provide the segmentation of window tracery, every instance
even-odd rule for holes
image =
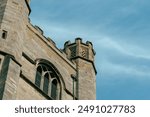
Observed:
[[[53,99],[57,99],[59,96],[60,90],[60,86],[59,79],[54,69],[50,66],[46,64],[40,63],[39,65],[38,63],[35,80],[35,85],[42,90],[42,91]]]

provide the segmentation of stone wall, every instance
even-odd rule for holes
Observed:
[[[86,60],[80,58],[79,57],[76,61],[78,65],[78,91],[79,99],[86,99],[91,100],[96,99],[96,83],[95,72],[93,68],[93,66],[91,62],[87,62]]]
[[[23,79],[21,77],[19,80],[17,94],[17,95],[16,99],[20,100],[18,99],[25,100],[36,100],[34,99],[39,100],[45,100],[46,98],[42,95],[34,88],[27,82]]]
[[[72,83],[71,74],[76,74],[76,66],[65,57],[57,47],[56,47],[45,38],[29,23],[26,28],[26,38],[22,40],[24,44],[22,53],[29,57],[22,56],[21,63],[22,67],[21,68],[22,74],[33,83],[35,82],[35,78],[37,63],[35,61],[39,59],[44,59],[50,61],[57,69],[61,75],[63,79],[64,85],[61,86],[63,87],[62,94],[62,99],[73,99],[69,96],[65,96],[66,95],[68,95],[66,91],[64,90],[67,90],[71,95],[72,93]],[[36,63],[34,63],[30,62],[33,61]],[[63,97],[64,95],[65,97]]]
[[[19,78],[20,70],[20,66],[8,55],[6,55],[2,66],[2,70],[0,78],[2,82],[1,82],[2,84],[1,85],[3,90],[1,91],[3,91],[3,95],[2,99],[16,99],[17,90]]]

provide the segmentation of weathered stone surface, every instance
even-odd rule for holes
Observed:
[[[28,21],[29,17],[28,16],[30,12],[29,4],[30,0],[0,0],[0,68],[1,72],[0,73],[0,83],[1,99],[50,99],[52,98],[50,94],[50,88],[48,89],[49,93],[47,94],[43,93],[44,88],[38,88],[35,84],[36,75],[38,66],[41,61],[45,61],[47,63],[41,63],[51,66],[52,71],[56,74],[57,78],[57,99],[68,100],[72,100],[73,98],[78,99],[95,99],[96,97],[95,78],[96,72],[94,64],[94,58],[95,52],[94,54],[92,43],[88,42],[85,45],[80,38],[76,39],[75,43],[70,42],[65,44],[64,50],[59,50],[56,46],[54,42],[49,38],[47,39],[43,34],[42,29],[35,27]],[[44,81],[44,74],[42,74],[42,81]],[[72,74],[76,78],[72,79]],[[50,82],[52,82],[52,78],[49,78]],[[76,81],[72,81],[76,79]],[[43,84],[40,86],[44,86]]]
[[[1,76],[1,80],[2,79],[6,80],[3,82],[5,82],[3,95],[2,99],[16,99],[17,90],[19,78],[20,68],[21,67],[12,60],[12,59],[7,57],[6,60],[7,60],[6,63],[8,60],[8,64],[4,64],[6,65],[6,68],[3,68],[4,70],[3,76]]]
[[[25,81],[24,80],[20,78],[19,80],[17,94],[16,100],[17,99],[32,100],[36,100],[34,99],[39,100],[43,100],[47,99],[43,96],[35,89]]]

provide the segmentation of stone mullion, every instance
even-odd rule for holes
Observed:
[[[51,81],[52,81],[51,75],[49,74],[49,90],[48,90],[48,94],[51,97]],[[50,72],[49,72],[50,73]]]
[[[57,86],[56,95],[56,100],[58,100],[60,95],[60,85],[57,79],[56,78],[57,82]]]

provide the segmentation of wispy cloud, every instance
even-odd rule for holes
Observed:
[[[116,39],[111,39],[108,37],[103,37],[105,38],[96,41],[95,44],[96,42],[99,46],[97,47],[101,47],[99,48],[104,50],[102,51],[108,51],[113,52],[111,51],[121,52],[119,53],[124,54],[126,55],[140,58],[149,59],[150,59],[150,51],[141,46],[136,45],[127,43],[122,40],[121,43],[116,41],[114,40]]]
[[[99,45],[97,49],[99,48],[100,52],[98,52],[99,56],[98,55],[97,61],[99,65],[97,67],[102,70],[101,71],[102,75],[108,74],[108,72],[110,76],[116,74],[122,74],[130,76],[132,75],[144,77],[150,77],[150,68],[149,70],[150,62],[150,52],[147,50],[137,46],[137,45],[124,44],[123,42],[121,43],[115,41],[110,39],[111,38],[104,38],[96,42]],[[136,78],[135,76],[134,78]]]
[[[102,76],[105,75],[109,76],[109,78],[113,78],[112,77],[116,79],[117,77],[117,79],[119,78],[120,80],[120,77],[117,76],[130,76],[131,79],[131,75],[133,79],[134,79],[138,78],[136,77],[144,79],[146,78],[150,78],[150,70],[147,68],[139,68],[134,66],[128,65],[119,64],[113,63],[110,61],[104,60],[102,64],[101,65],[101,74]]]

